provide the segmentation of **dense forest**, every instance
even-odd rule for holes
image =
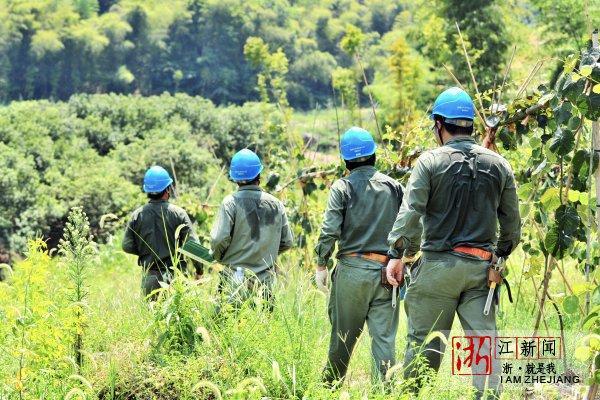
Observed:
[[[134,93],[144,95],[180,92],[204,97],[218,104],[240,103],[260,99],[256,86],[257,75],[273,80],[278,73],[286,76],[285,90],[291,106],[302,109],[324,106],[332,102],[331,85],[359,87],[359,103],[365,104],[363,79],[356,71],[355,56],[344,39],[350,31],[361,33],[360,54],[368,79],[382,103],[393,101],[384,89],[394,82],[403,107],[431,100],[433,87],[446,78],[441,63],[452,66],[461,81],[469,82],[468,73],[454,22],[461,26],[480,86],[489,88],[505,63],[510,43],[533,43],[532,56],[552,48],[559,56],[568,48],[581,48],[588,28],[585,15],[598,19],[598,4],[592,1],[584,8],[579,1],[524,0],[494,1],[426,0],[405,1],[397,0],[295,0],[43,0],[0,0],[0,101],[39,99],[67,100],[75,93]],[[253,38],[260,38],[266,45],[266,54],[280,54],[280,60],[269,63],[253,63],[245,54]]]

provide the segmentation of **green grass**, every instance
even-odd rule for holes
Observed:
[[[337,392],[328,392],[320,385],[320,374],[325,362],[330,330],[326,312],[326,297],[314,288],[309,271],[296,268],[301,251],[295,250],[283,257],[281,263],[283,272],[276,286],[276,308],[272,314],[255,307],[244,306],[237,316],[215,318],[215,288],[217,277],[213,272],[200,284],[185,280],[178,281],[168,292],[169,300],[150,307],[142,298],[140,290],[141,271],[133,259],[110,245],[102,246],[88,276],[90,293],[84,337],[84,367],[77,377],[70,345],[72,338],[69,328],[71,319],[68,302],[64,295],[68,286],[66,271],[61,259],[50,259],[35,252],[28,261],[17,264],[12,280],[0,284],[0,347],[0,398],[18,398],[18,388],[22,386],[24,398],[62,398],[68,394],[77,398],[80,389],[90,398],[123,399],[218,398],[217,392],[224,398],[308,398],[312,399],[365,398],[399,398],[402,381],[396,377],[394,393],[386,397],[379,389],[370,386],[369,340],[366,333],[362,336],[353,358],[345,385]],[[531,282],[524,281],[522,291],[523,299],[517,308],[505,302],[499,317],[499,327],[531,334],[535,314],[534,293]],[[444,365],[437,378],[421,392],[421,399],[470,399],[469,378],[451,377],[448,351]],[[575,346],[577,316],[566,316],[569,363]],[[191,323],[196,333],[194,349],[186,352],[177,344],[187,339],[181,328]],[[402,312],[397,344],[398,359],[402,359],[405,344],[406,320]],[[540,398],[561,398],[556,387],[548,385],[538,389]],[[33,273],[29,287],[30,312],[23,313],[25,288],[29,273]],[[546,309],[550,330],[557,330],[558,322],[553,308],[549,305]],[[558,297],[564,286],[556,273],[551,284],[551,293]],[[522,394],[523,387],[507,387],[503,398],[516,398]],[[518,276],[522,258],[518,255],[511,259],[512,277]],[[24,377],[18,382],[19,356],[24,353]],[[572,276],[578,276],[568,264],[565,271]],[[25,315],[27,320],[23,325],[16,321]],[[515,296],[517,289],[516,279],[512,278]],[[460,333],[457,321],[453,334]],[[157,346],[162,334],[166,341]],[[21,347],[23,327],[26,338]]]

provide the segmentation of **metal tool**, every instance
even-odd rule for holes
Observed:
[[[492,281],[489,289],[488,294],[483,312],[484,315],[489,315],[495,291],[497,285],[496,282]],[[497,261],[492,267],[501,274],[505,268],[505,259],[501,256]]]
[[[392,293],[392,308],[395,309],[397,304],[397,294],[398,286],[393,286]]]

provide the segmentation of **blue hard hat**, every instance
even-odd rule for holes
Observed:
[[[236,182],[252,181],[260,174],[263,168],[260,158],[252,151],[248,149],[243,149],[234,155],[231,161],[229,174],[231,179]]]
[[[340,149],[343,159],[347,161],[370,156],[374,154],[377,146],[371,134],[367,131],[358,127],[352,127],[345,132],[342,137],[340,143]]]
[[[163,168],[159,166],[153,166],[148,169],[144,176],[143,191],[146,193],[160,193],[168,187],[173,183],[173,181],[168,172]]]
[[[463,90],[457,87],[453,87],[446,90],[439,95],[435,101],[432,109],[431,118],[435,115],[439,115],[443,117],[447,120],[473,120],[475,114],[473,101],[469,95]],[[452,123],[459,122],[457,121],[446,121]],[[456,123],[456,125],[463,125],[462,123]]]

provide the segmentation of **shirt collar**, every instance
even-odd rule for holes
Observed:
[[[238,191],[243,191],[247,190],[256,191],[262,191],[262,189],[257,185],[243,185],[245,186],[240,186],[238,187]]]
[[[149,203],[164,203],[168,202],[168,200],[160,199],[151,199],[150,198]]]
[[[458,137],[454,137],[446,142],[444,145],[447,145],[456,143],[467,142],[476,143],[474,137],[470,136],[462,136]]]
[[[350,170],[350,174],[352,174],[356,172],[369,172],[374,171],[376,170],[374,166],[368,165],[364,165],[366,166],[362,166],[355,168],[351,171]]]

